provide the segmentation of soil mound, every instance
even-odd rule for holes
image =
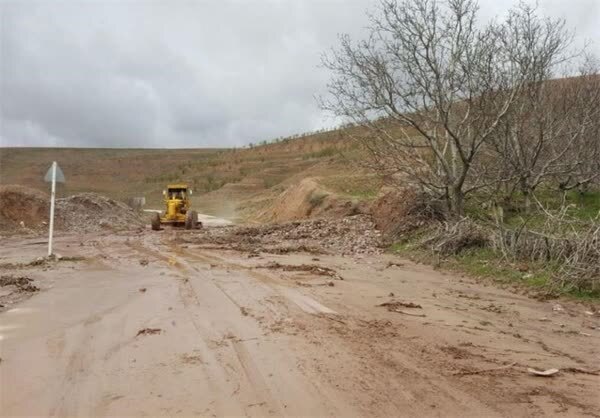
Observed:
[[[64,198],[56,199],[55,220],[55,230],[81,233],[98,231],[106,229],[116,230],[143,227],[144,223],[141,216],[124,203],[93,193],[83,193]],[[17,185],[0,186],[0,232],[15,233],[31,233],[40,232],[46,229],[48,224],[50,200],[49,195],[39,190]]]
[[[0,187],[0,231],[31,230],[38,230],[43,228],[47,225],[49,209],[49,196],[39,190],[17,185],[4,185]]]
[[[144,226],[143,218],[126,204],[95,193],[82,193],[65,198],[57,199],[56,204],[57,216],[61,219],[62,229],[72,232],[94,232],[108,229],[111,230],[122,230],[135,228]]]

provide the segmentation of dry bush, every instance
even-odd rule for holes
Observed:
[[[389,191],[374,201],[371,207],[370,211],[377,228],[383,234],[385,239],[392,242],[401,238],[411,231],[436,223],[446,220],[446,213],[443,202],[432,199],[431,197],[412,188],[406,188],[404,189],[394,189]]]
[[[458,221],[438,223],[436,227],[419,244],[420,247],[430,249],[441,255],[455,255],[469,248],[482,248],[490,245],[490,232],[470,218],[463,218]]]
[[[600,291],[600,224],[596,223],[595,225],[591,225],[588,229],[577,234],[574,238],[575,244],[572,251],[565,257],[558,271],[553,278],[554,282],[561,287],[566,288],[585,289],[593,291]]]
[[[551,285],[566,291],[600,291],[600,217],[590,221],[584,221],[566,216],[566,210],[556,214],[546,212],[546,222],[534,230],[528,228],[524,225],[518,228],[507,228],[505,224],[486,225],[468,218],[449,222],[438,222],[429,228],[418,246],[442,256],[458,255],[465,250],[473,248],[490,248],[496,251],[509,263],[521,262],[532,263],[543,266],[551,272]]]
[[[491,246],[502,253],[505,259],[512,261],[520,261],[542,263],[551,266],[557,266],[552,275],[553,284],[565,290],[600,290],[600,218],[587,221],[573,218],[567,215],[566,208],[554,213],[544,209],[546,222],[535,230],[527,228],[525,224],[515,229],[508,229],[498,222],[491,235]]]

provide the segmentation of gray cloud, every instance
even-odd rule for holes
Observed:
[[[243,1],[239,0],[189,1],[110,1],[80,0],[58,1],[0,0],[0,140],[2,146],[87,146],[180,147],[229,146],[330,126],[333,122],[319,110],[313,96],[323,92],[329,75],[318,67],[320,53],[335,44],[338,32],[359,36],[367,22],[364,11],[373,4],[368,0]],[[540,0],[540,7],[545,14],[566,17],[584,38],[599,39],[597,26],[600,16],[597,0],[562,1]],[[491,17],[504,11],[513,1],[483,0],[481,4],[483,17]]]

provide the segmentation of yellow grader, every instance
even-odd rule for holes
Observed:
[[[152,230],[160,230],[162,225],[184,226],[187,229],[195,229],[202,226],[198,219],[198,215],[196,211],[191,210],[191,202],[190,198],[192,191],[187,184],[170,184],[163,192],[165,206],[166,208],[163,215],[155,213],[152,219],[151,224]]]

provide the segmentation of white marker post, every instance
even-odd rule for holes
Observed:
[[[46,182],[51,182],[51,202],[50,207],[49,230],[48,257],[52,255],[52,246],[54,223],[55,196],[56,186],[56,182],[64,182],[65,180],[62,171],[56,162],[54,161],[46,174],[45,179]]]

